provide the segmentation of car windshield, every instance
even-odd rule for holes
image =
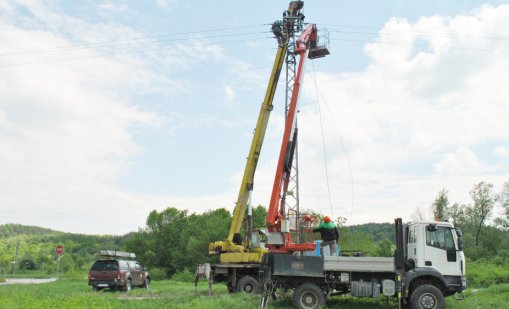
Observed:
[[[91,270],[99,270],[97,271],[106,270],[118,270],[118,262],[115,260],[101,260],[95,262]]]

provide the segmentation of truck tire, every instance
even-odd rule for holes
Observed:
[[[143,287],[146,289],[148,289],[150,284],[150,279],[148,278],[147,277],[144,281]]]
[[[305,283],[298,286],[295,290],[293,294],[292,302],[294,308],[301,309],[310,309],[319,308],[325,306],[326,301],[324,293],[322,289],[318,286],[312,283]]]
[[[427,284],[417,287],[412,293],[410,299],[410,309],[445,309],[445,298],[441,291],[433,285]]]
[[[244,292],[250,294],[256,294],[259,290],[259,282],[254,278],[250,276],[244,276],[238,281],[237,286],[237,291],[240,292]]]
[[[123,290],[127,292],[131,291],[132,287],[132,281],[130,277],[129,279],[127,279],[124,288],[123,286]]]

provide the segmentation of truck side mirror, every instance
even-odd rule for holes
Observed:
[[[457,229],[455,229],[457,237],[458,243],[458,248],[460,251],[463,250],[463,238],[461,230]]]
[[[430,223],[430,224],[426,226],[426,230],[432,232],[436,232],[437,230],[437,225],[433,223]]]

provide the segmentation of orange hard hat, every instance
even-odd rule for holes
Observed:
[[[324,218],[324,222],[327,223],[329,223],[331,220],[329,216],[325,216]]]

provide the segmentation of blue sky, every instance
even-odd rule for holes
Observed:
[[[220,207],[233,208],[258,112],[276,50],[269,24],[280,18],[289,1],[163,1],[50,1],[6,0],[0,4],[0,212],[0,222],[38,225],[71,232],[121,234],[143,227],[148,211],[172,206],[195,213]],[[425,213],[438,191],[447,188],[451,202],[470,203],[469,191],[476,182],[489,181],[498,189],[509,179],[509,127],[506,123],[508,90],[503,81],[508,78],[509,6],[500,1],[305,1],[306,21],[329,29],[331,56],[308,63],[301,97],[299,119],[300,136],[301,207],[349,219],[348,224],[390,221],[398,215],[409,221],[418,208]],[[256,178],[254,203],[267,205],[283,127],[284,83],[281,79]],[[324,135],[331,199],[329,203],[321,134]],[[117,216],[124,224],[110,224],[109,216]]]

